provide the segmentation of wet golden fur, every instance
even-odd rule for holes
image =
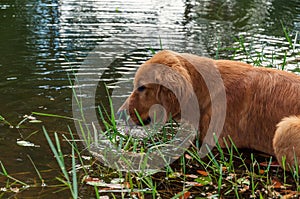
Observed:
[[[225,122],[219,141],[224,147],[223,137],[231,137],[237,147],[242,148],[249,148],[261,151],[277,157],[279,164],[284,155],[288,164],[293,165],[295,155],[300,162],[300,118],[297,116],[300,115],[300,77],[292,73],[260,67],[255,67],[241,62],[225,60],[215,60],[197,56],[193,56],[193,60],[199,64],[208,71],[212,68],[216,68],[220,73],[224,83],[226,93],[227,107]],[[139,123],[139,121],[135,114],[135,109],[145,121],[149,116],[149,108],[154,104],[160,104],[164,106],[167,112],[171,114],[176,119],[180,118],[180,110],[178,102],[174,94],[164,87],[157,84],[148,84],[141,92],[136,88],[140,87],[150,74],[144,75],[150,72],[149,64],[154,63],[166,65],[166,71],[154,71],[152,75],[156,76],[158,82],[164,82],[175,89],[179,89],[180,97],[184,98],[188,98],[190,92],[195,92],[198,99],[201,116],[199,123],[199,129],[201,133],[200,139],[203,141],[211,116],[211,102],[210,95],[213,96],[219,91],[213,91],[214,93],[209,93],[203,78],[185,58],[189,54],[180,54],[170,51],[161,51],[155,55],[138,69],[134,82],[134,90],[123,105],[120,110],[126,109],[134,122]],[[180,75],[169,77],[168,69],[176,70]],[[182,78],[192,84],[194,90],[188,89],[183,82]]]

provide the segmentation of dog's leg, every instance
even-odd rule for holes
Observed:
[[[280,121],[277,125],[277,129],[274,136],[273,141],[273,146],[276,157],[280,165],[283,166],[283,161],[285,161],[285,166],[287,170],[290,170],[295,168],[295,166],[299,168],[300,158],[300,146],[299,148],[300,140],[300,117],[298,116],[292,116],[284,118],[281,122]]]

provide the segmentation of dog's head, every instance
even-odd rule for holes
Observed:
[[[192,86],[190,76],[185,66],[180,57],[180,55],[171,51],[161,51],[155,55],[149,60],[142,65],[140,67],[136,73],[134,81],[134,90],[118,111],[122,111],[126,110],[133,122],[139,125],[148,125],[153,119],[158,120],[163,120],[164,123],[171,117],[176,120],[180,120],[181,108],[182,104],[188,101],[189,96],[192,91]]]

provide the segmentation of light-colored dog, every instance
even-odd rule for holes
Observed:
[[[207,74],[217,69],[223,81],[226,95],[226,116],[222,132],[219,138],[220,145],[224,147],[223,139],[230,136],[237,147],[255,149],[271,155],[275,155],[280,165],[283,157],[286,157],[286,163],[291,166],[295,166],[295,157],[300,162],[300,116],[300,77],[294,74],[287,72],[259,67],[255,67],[241,62],[225,60],[215,60],[188,54],[181,54],[166,50],[158,53],[139,68],[135,76],[134,83],[134,90],[119,110],[126,110],[129,114],[132,120],[137,124],[142,123],[147,124],[151,122],[151,117],[149,111],[152,106],[156,104],[162,105],[165,109],[166,113],[176,120],[180,119],[181,115],[181,109],[177,97],[172,89],[176,90],[182,99],[189,98],[191,92],[194,92],[197,98],[200,115],[199,125],[200,141],[205,137],[211,118],[212,109],[211,98],[218,95],[218,89],[212,91],[208,89],[202,76],[189,61],[189,57],[193,56],[193,61],[205,69]],[[153,71],[151,67],[154,63],[164,65],[161,70],[157,70]],[[155,76],[156,83],[147,83],[150,76]],[[193,86],[191,90],[185,82]],[[176,72],[171,74],[170,70]],[[140,118],[135,114],[139,114]]]

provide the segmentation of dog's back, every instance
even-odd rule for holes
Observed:
[[[294,156],[300,158],[300,149],[297,151],[300,145],[300,119],[295,116],[300,115],[300,77],[292,73],[271,69],[259,67],[253,67],[244,63],[228,61],[215,61],[223,77],[227,95],[227,120],[234,120],[235,124],[228,127],[228,131],[238,131],[233,134],[241,138],[236,140],[242,142],[243,147],[251,148],[271,154],[275,154],[280,163],[284,154],[287,158],[287,163],[292,164],[294,161]],[[223,131],[227,131],[226,123]],[[232,124],[232,121],[227,122]],[[229,136],[232,133],[228,132]]]

